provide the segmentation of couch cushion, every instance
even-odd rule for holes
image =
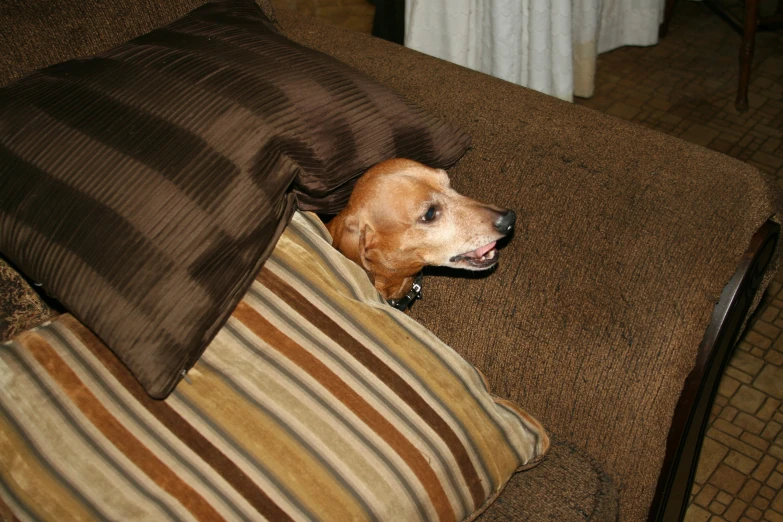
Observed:
[[[479,372],[415,321],[385,304],[362,270],[332,248],[327,231],[314,215],[297,214],[249,291],[194,368],[165,401],[151,400],[126,370],[83,325],[67,314],[0,347],[0,485],[0,502],[17,514],[44,520],[74,520],[84,515],[115,520],[254,519],[385,520],[462,520],[474,516],[496,497],[515,470],[535,465],[549,448],[548,438],[538,423],[515,404],[491,396]]]
[[[152,396],[164,397],[194,362],[236,305],[274,245],[295,206],[329,212],[343,205],[354,179],[375,162],[403,155],[443,168],[453,164],[464,151],[470,138],[440,118],[432,117],[361,74],[324,55],[294,44],[281,35],[252,0],[236,0],[206,4],[179,20],[97,56],[54,65],[0,89],[0,251],[96,333],[126,363]]]

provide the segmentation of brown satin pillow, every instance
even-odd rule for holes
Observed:
[[[292,43],[279,33],[252,0],[208,3],[171,24],[91,58],[70,61],[41,70],[0,90],[0,252],[58,299],[116,353],[153,397],[164,398],[196,360],[232,311],[273,248],[296,206],[323,212],[338,211],[349,194],[352,181],[373,163],[401,155],[443,168],[453,164],[466,149],[469,138],[454,127],[404,101],[374,81],[327,56]]]

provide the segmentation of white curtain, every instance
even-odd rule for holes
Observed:
[[[407,0],[405,45],[411,48],[569,101],[575,96],[590,97],[593,93],[597,54],[625,45],[651,45],[657,43],[658,24],[662,21],[664,0]]]

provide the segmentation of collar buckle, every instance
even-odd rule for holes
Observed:
[[[422,298],[422,286],[423,274],[420,273],[415,279],[411,289],[407,294],[400,298],[395,300],[388,300],[387,303],[391,306],[401,311],[404,311],[412,305],[417,300]]]

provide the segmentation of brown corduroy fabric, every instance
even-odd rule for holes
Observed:
[[[443,62],[395,45],[328,26],[279,10],[277,19],[290,38],[330,54],[362,70],[434,112],[448,116],[473,135],[473,148],[451,172],[454,187],[467,195],[515,209],[520,214],[515,237],[502,252],[498,269],[486,277],[462,277],[457,273],[424,278],[425,299],[414,307],[412,314],[486,373],[493,390],[522,404],[560,436],[573,442],[603,463],[619,490],[622,520],[641,520],[647,515],[662,464],[671,416],[720,292],[731,277],[755,230],[777,211],[777,192],[762,173],[747,165],[712,151]]]

